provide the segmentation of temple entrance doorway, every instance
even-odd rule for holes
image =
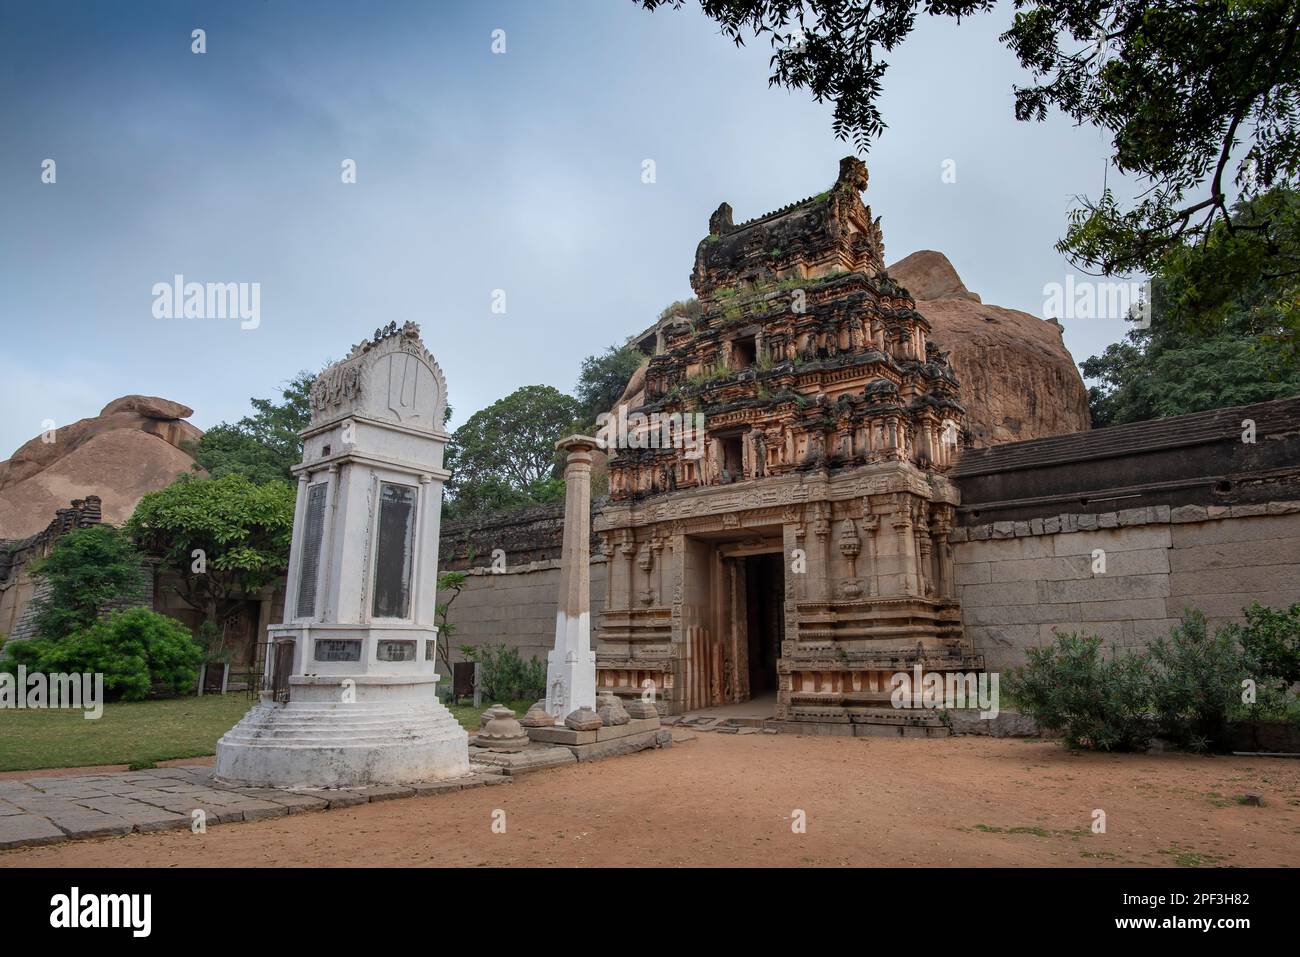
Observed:
[[[784,631],[784,562],[780,552],[748,556],[743,559],[746,600],[749,698],[775,696],[778,687],[777,668]]]
[[[742,704],[759,698],[770,701],[774,711],[778,686],[777,668],[785,626],[783,537],[780,525],[735,531],[722,531],[686,537],[683,561],[682,626],[678,678],[680,693],[678,708],[690,712]]]

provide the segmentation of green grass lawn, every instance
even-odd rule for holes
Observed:
[[[472,734],[479,730],[481,719],[481,714],[497,702],[486,699],[480,707],[476,709],[469,703],[447,707],[463,727]],[[517,718],[522,718],[536,699],[526,699],[504,702],[506,706],[514,710]]]
[[[107,703],[99,720],[86,720],[81,711],[0,709],[0,771],[12,771],[122,764],[133,765],[215,754],[216,740],[239,721],[253,704],[245,693],[125,703]],[[489,701],[476,709],[469,703],[450,708],[457,720],[472,734],[479,729],[481,712],[496,702]],[[532,699],[506,702],[521,718],[532,703]]]
[[[137,764],[215,754],[216,740],[242,718],[252,703],[245,693],[125,703],[107,703],[99,720],[86,720],[80,710],[0,710],[0,771],[124,764]]]

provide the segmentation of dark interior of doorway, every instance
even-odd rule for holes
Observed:
[[[777,691],[777,662],[780,656],[780,645],[784,635],[784,566],[782,553],[749,556],[745,558],[746,590],[748,609],[747,633],[748,637],[749,684],[751,698]]]

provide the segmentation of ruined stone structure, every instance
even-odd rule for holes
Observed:
[[[34,633],[35,610],[31,603],[33,598],[43,596],[49,590],[44,582],[32,575],[33,565],[49,555],[60,537],[73,530],[99,524],[102,519],[101,498],[95,494],[73,500],[69,507],[57,509],[53,518],[43,530],[20,540],[0,540],[0,635],[16,640],[31,637]]]
[[[645,370],[644,405],[627,411],[628,435],[609,462],[610,500],[596,522],[608,566],[597,650],[598,691],[632,697],[653,682],[661,706],[670,714],[776,692],[778,719],[843,723],[870,720],[872,708],[888,707],[890,675],[901,669],[968,670],[979,664],[962,635],[948,540],[959,496],[945,475],[967,433],[958,383],[908,292],[886,275],[880,225],[858,196],[868,183],[866,166],[850,156],[831,190],[736,226],[729,205],[719,206],[698,249],[691,281],[701,305],[699,318],[664,329],[664,346]],[[683,441],[701,414],[705,433],[701,443]]]

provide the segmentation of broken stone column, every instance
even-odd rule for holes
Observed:
[[[595,709],[595,653],[591,645],[590,624],[590,487],[592,452],[598,445],[597,439],[574,434],[557,442],[556,448],[567,452],[565,516],[554,649],[548,654],[546,710],[558,724],[570,713],[580,708]]]

